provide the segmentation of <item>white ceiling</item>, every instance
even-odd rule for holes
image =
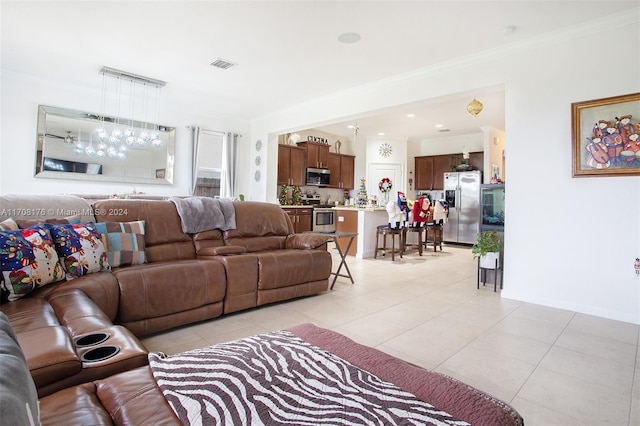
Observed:
[[[437,63],[491,49],[630,9],[637,13],[638,1],[589,0],[585,1],[454,1],[125,1],[50,1],[38,2],[1,0],[1,63],[3,69],[94,87],[100,83],[99,70],[107,66],[167,82],[166,96],[205,100],[208,110],[250,119],[314,98],[362,84],[431,66]],[[504,87],[488,88],[382,112],[373,118],[358,117],[361,134],[372,136],[383,131],[388,137],[417,138],[444,136],[432,126],[439,123],[450,129],[450,134],[464,134],[486,125],[504,129]],[[466,112],[466,104],[476,96],[486,107],[475,119]],[[362,37],[357,44],[344,44],[337,41],[338,34],[357,31]],[[219,57],[238,64],[226,71],[208,65]],[[339,135],[346,122],[322,129]],[[505,36],[504,28],[515,25],[516,32]],[[416,117],[408,121],[406,113],[415,113]]]

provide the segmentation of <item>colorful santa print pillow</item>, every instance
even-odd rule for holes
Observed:
[[[65,279],[65,274],[61,266],[58,262],[58,256],[48,228],[43,224],[37,224],[26,229],[22,229],[0,232],[0,260],[2,271],[2,288],[8,295],[8,301],[14,301],[47,284]]]
[[[100,234],[97,231],[94,223],[87,223],[85,224],[58,224],[60,225],[47,224],[51,232],[52,237],[55,243],[55,248],[60,258],[60,262],[66,273],[67,281],[91,273],[110,270],[107,254],[103,243],[100,238]]]

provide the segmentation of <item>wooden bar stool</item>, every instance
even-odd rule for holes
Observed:
[[[416,226],[414,227],[410,227],[404,228],[403,238],[404,240],[403,251],[405,252],[408,250],[417,249],[420,256],[422,256],[424,242],[422,237],[424,228]],[[412,245],[407,244],[407,233],[411,234],[412,233],[417,234],[417,243]]]
[[[424,245],[426,250],[428,243],[433,243],[434,249],[435,253],[437,247],[440,247],[440,251],[442,251],[442,225],[440,224],[431,223],[426,225],[427,230]]]
[[[385,256],[387,251],[387,235],[391,235],[391,249],[390,247],[392,261],[396,260],[395,259],[396,248],[395,247],[395,236],[398,235],[399,236],[398,253],[402,259],[403,253],[404,240],[403,235],[403,228],[398,229],[394,228],[391,228],[387,225],[381,225],[377,227],[376,238],[376,248],[374,254],[374,259],[376,259],[379,250],[383,251],[382,255]],[[379,239],[381,235],[383,239],[383,246],[380,248]]]

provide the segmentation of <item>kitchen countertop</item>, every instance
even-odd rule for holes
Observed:
[[[360,208],[353,206],[337,206],[332,208],[335,210],[350,211],[360,211],[367,212],[382,211],[386,211],[386,209],[381,207],[368,207]]]
[[[350,206],[338,205],[339,206],[330,207],[335,210],[348,211],[361,211],[366,212],[381,211],[385,211],[386,209],[382,207],[369,207],[359,208],[354,206]],[[313,208],[313,205],[281,205],[281,208],[292,208],[296,209]]]

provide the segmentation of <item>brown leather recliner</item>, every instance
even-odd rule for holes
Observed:
[[[167,426],[182,425],[178,419],[157,385],[149,367],[139,368],[103,379],[65,389],[40,399],[40,418],[42,426],[73,425],[106,425],[117,424]]]
[[[15,333],[5,315],[0,311],[0,423],[4,425],[99,425],[128,424],[179,425],[180,423],[158,387],[148,366],[135,368],[129,371],[111,376],[104,380],[90,381],[67,388],[43,397],[38,402],[38,397],[33,379]]]
[[[327,236],[317,234],[294,234],[293,225],[287,213],[278,205],[259,202],[234,202],[235,212],[236,228],[221,233],[225,245],[220,247],[218,234],[209,231],[193,235],[196,250],[199,258],[209,258],[224,264],[227,276],[227,294],[225,298],[225,313],[236,311],[275,302],[319,293],[327,290],[332,263],[331,254],[326,251]]]
[[[40,397],[44,396],[66,387],[108,376],[148,364],[147,351],[140,341],[128,330],[121,326],[113,325],[109,318],[79,289],[64,289],[49,294],[45,297],[35,297],[23,300],[26,303],[4,305],[3,310],[16,334],[19,343],[26,357],[27,363]],[[99,333],[104,336],[104,341],[96,344],[83,346],[78,344],[80,338]],[[117,353],[107,359],[91,358],[92,354],[103,350],[108,346],[118,347]]]
[[[116,221],[123,222],[145,220],[145,250],[146,264],[115,268],[112,272],[118,282],[120,298],[116,323],[123,325],[139,336],[145,335],[182,325],[214,318],[222,314],[226,285],[225,271],[220,263],[197,259],[192,237],[182,231],[181,220],[173,203],[166,200],[116,200],[101,200],[94,203],[93,208],[98,222]]]

